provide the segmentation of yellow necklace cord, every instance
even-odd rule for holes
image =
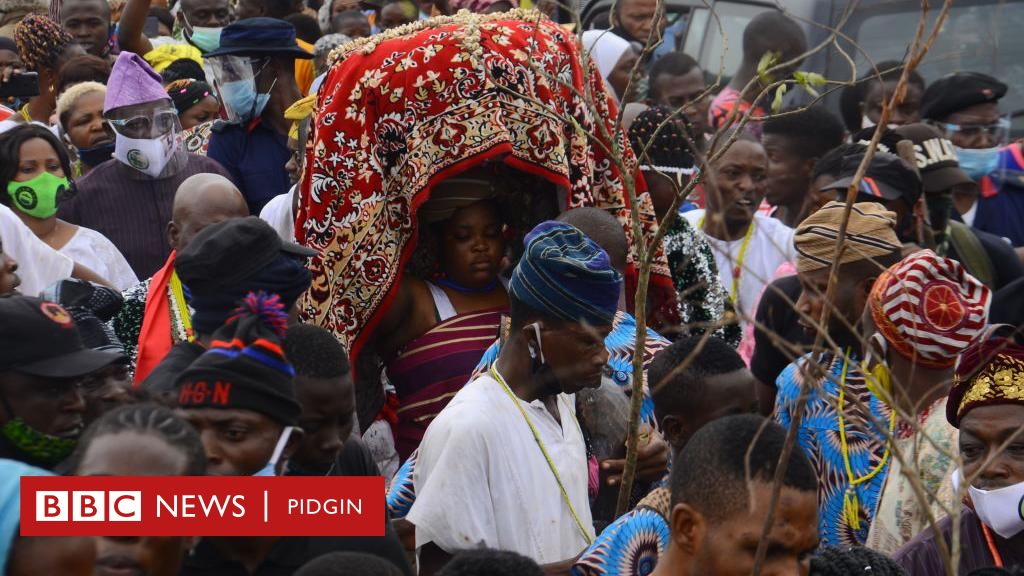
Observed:
[[[550,457],[535,427],[523,408],[519,400],[511,390],[501,375],[497,371],[493,365],[490,370],[491,376],[499,383],[518,409],[529,427],[560,489],[563,499],[567,505],[572,516],[576,523],[578,528],[587,542],[588,546],[592,543],[593,539],[579,518],[573,506],[561,479],[556,467]],[[580,426],[577,420],[577,426]]]
[[[856,490],[857,486],[869,481],[881,471],[888,461],[890,454],[890,446],[888,440],[882,458],[878,465],[867,474],[861,477],[854,476],[850,459],[843,415],[843,411],[845,395],[845,385],[847,377],[850,350],[847,350],[844,356],[837,409],[841,447],[846,474],[849,479],[849,485],[844,493],[843,509],[845,518],[852,529],[860,530],[859,511],[859,500]],[[890,418],[890,438],[895,428],[896,411],[892,410]]]
[[[739,284],[742,273],[742,268],[749,245],[756,223],[756,217],[751,222],[745,234],[732,271],[732,282],[730,296],[733,303],[738,305],[737,297],[739,290]],[[698,222],[698,228],[702,230],[706,217],[702,215]]]

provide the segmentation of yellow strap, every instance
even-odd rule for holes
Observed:
[[[738,307],[738,302],[739,284],[742,273],[742,268],[750,241],[756,224],[756,217],[749,225],[744,237],[732,271],[732,283],[730,295],[732,302]],[[706,216],[702,215],[698,222],[698,228],[702,230]]]
[[[863,477],[855,477],[852,470],[843,416],[843,412],[845,393],[845,385],[847,377],[849,349],[844,356],[837,409],[842,456],[846,473],[849,480],[849,485],[844,494],[843,508],[846,519],[851,528],[855,530],[860,530],[859,513],[859,500],[856,490],[857,486],[870,480],[878,474],[886,464],[890,455],[890,446],[888,442],[882,458],[876,467]],[[892,409],[889,426],[889,437],[891,438],[895,429],[896,415],[896,410]],[[876,384],[886,388],[888,383],[880,382]]]
[[[532,422],[523,408],[518,398],[514,394],[493,365],[490,369],[491,376],[497,381],[519,410],[530,429],[560,489],[562,497],[569,508],[571,514],[581,532],[589,545],[593,542],[590,535],[579,518],[573,506],[561,479],[556,467],[552,461],[537,431]]]
[[[180,314],[180,319],[188,342],[192,342],[194,337],[189,310],[184,294],[182,284],[176,272],[177,271],[173,271],[170,281],[170,290],[176,307]]]

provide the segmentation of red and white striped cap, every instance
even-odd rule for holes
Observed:
[[[874,321],[879,331],[896,351],[922,367],[940,369],[952,367],[960,353],[975,342],[987,325],[991,294],[990,289],[968,273],[959,262],[936,255],[932,250],[923,250],[905,258],[882,273],[873,286],[868,303]]]

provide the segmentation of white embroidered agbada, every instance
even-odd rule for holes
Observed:
[[[416,526],[416,549],[431,542],[447,552],[483,547],[515,551],[543,564],[574,558],[588,545],[562,495],[558,484],[525,419],[499,382],[487,374],[466,385],[434,420],[423,438],[414,474],[416,501],[406,518]],[[529,403],[516,399],[529,416],[559,474],[577,516],[593,539],[593,529],[588,497],[586,449],[575,414],[574,396],[558,395],[560,426],[540,401]]]

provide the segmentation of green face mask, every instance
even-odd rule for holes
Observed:
[[[78,441],[58,437],[43,433],[31,427],[20,418],[10,420],[0,428],[0,434],[14,448],[37,462],[46,465],[54,465],[59,463],[69,456],[76,446]]]
[[[68,178],[55,176],[49,172],[44,172],[30,180],[22,182],[10,181],[7,187],[7,191],[15,207],[20,211],[31,216],[42,219],[50,218],[56,214],[58,197],[70,186]]]

